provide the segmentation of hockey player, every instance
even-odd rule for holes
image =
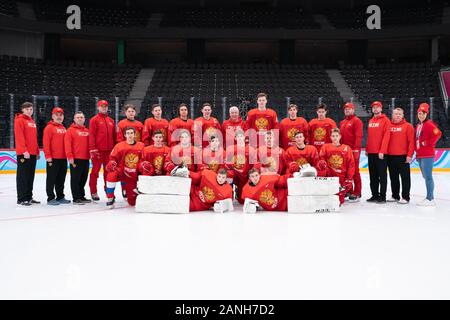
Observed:
[[[193,139],[195,147],[201,147],[205,148],[209,143],[211,136],[219,137],[219,141],[222,143],[221,125],[217,119],[211,116],[212,108],[210,103],[204,103],[201,110],[203,116],[196,118],[193,125],[192,134]]]
[[[136,132],[136,140],[137,142],[142,141],[144,125],[141,122],[135,119],[136,115],[136,110],[135,106],[131,104],[127,104],[124,108],[124,112],[126,116],[126,119],[124,119],[118,122],[117,129],[117,142],[120,142],[125,140],[124,133],[125,128],[132,127],[134,127]]]
[[[199,170],[209,169],[217,173],[219,169],[225,167],[225,152],[222,147],[219,138],[215,136],[211,136],[209,145],[206,148],[202,149],[202,163],[199,167]]]
[[[106,189],[106,171],[105,169],[109,159],[109,156],[116,143],[116,133],[114,120],[108,116],[108,102],[104,100],[100,100],[97,104],[98,110],[98,114],[90,119],[89,128],[89,147],[90,157],[92,161],[92,167],[89,179],[89,184],[92,200],[98,201],[99,197],[97,191],[97,181],[100,169],[103,165],[105,187]]]
[[[290,173],[282,176],[277,174],[265,175],[261,175],[257,165],[255,167],[249,170],[249,182],[243,187],[242,196],[243,199],[249,199],[257,201],[259,205],[265,210],[272,211],[287,211],[287,180],[291,175]]]
[[[180,143],[172,147],[169,154],[166,157],[164,165],[164,169],[169,176],[174,168],[178,167],[187,167],[188,170],[194,172],[198,171],[198,167],[202,162],[202,155],[201,150],[197,148],[192,145],[191,140],[190,132],[186,130],[180,130]]]
[[[323,160],[319,160],[319,155],[316,148],[310,145],[305,144],[305,137],[303,131],[298,131],[295,136],[295,145],[288,148],[285,153],[286,169],[293,166],[293,162],[298,166],[290,169],[293,171],[299,171],[300,167],[306,164],[308,164],[316,168],[318,176],[326,176],[327,163]]]
[[[295,137],[296,133],[300,131],[303,132],[305,139],[305,143],[308,143],[309,139],[309,125],[307,121],[302,117],[297,117],[298,110],[298,106],[294,104],[290,104],[288,111],[289,117],[282,120],[279,126],[280,130],[281,144],[280,146],[285,150],[291,146],[295,145]]]
[[[338,193],[341,206],[344,203],[346,195],[352,187],[355,163],[354,160],[352,150],[349,146],[340,143],[341,138],[340,129],[334,128],[331,133],[331,137],[332,143],[326,144],[322,147],[319,155],[320,159],[327,161],[327,177],[339,177],[340,186],[342,191]],[[358,199],[352,195],[348,197],[350,201],[355,201]]]
[[[157,131],[161,132],[163,136],[163,144],[168,146],[169,124],[167,120],[162,118],[162,107],[158,104],[154,104],[151,109],[153,117],[146,119],[144,123],[143,136],[143,141],[145,145],[149,145],[153,144],[153,133]]]
[[[33,113],[33,104],[29,102],[26,102],[21,105],[21,113],[16,116],[14,122],[14,132],[17,161],[17,174],[16,178],[17,200],[17,204],[23,206],[29,206],[33,204],[39,204],[40,202],[33,199],[33,186],[35,174],[36,161],[39,160],[39,151],[36,125],[32,117]]]
[[[152,144],[144,148],[143,155],[141,161],[139,165],[139,170],[142,175],[147,175],[151,176],[156,175],[165,175],[167,174],[164,169],[164,162],[166,158],[170,153],[170,148],[164,144],[164,136],[162,132],[158,130],[153,131]]]
[[[261,174],[280,174],[284,173],[285,169],[285,151],[278,146],[277,140],[273,131],[267,131],[265,134],[265,146],[260,146],[257,150],[258,163],[262,164],[261,165]]]
[[[178,144],[180,139],[180,135],[183,129],[188,130],[189,134],[192,132],[193,126],[193,120],[189,118],[189,113],[187,104],[181,102],[178,109],[179,117],[172,119],[169,124],[169,137],[168,135],[169,146],[172,147]]]
[[[225,150],[228,145],[232,146],[235,142],[235,134],[237,130],[245,130],[245,121],[240,117],[239,112],[239,108],[235,106],[231,106],[229,112],[230,118],[224,121],[222,125],[223,145]]]
[[[348,145],[353,151],[353,155],[355,162],[355,174],[353,180],[354,180],[352,189],[349,193],[359,198],[361,197],[361,193],[362,187],[360,171],[359,172],[360,153],[362,144],[363,134],[363,123],[355,114],[355,109],[353,103],[346,103],[344,106],[345,119],[340,122],[341,140],[342,143]]]
[[[89,129],[84,126],[85,122],[85,117],[82,111],[77,111],[74,116],[74,122],[67,130],[64,141],[65,153],[70,165],[70,183],[73,200],[73,204],[83,205],[92,201],[85,198],[85,193],[84,189],[86,184],[89,172]]]
[[[392,114],[390,138],[386,157],[388,166],[391,185],[392,197],[386,201],[391,202],[396,202],[400,204],[405,204],[409,203],[410,197],[411,180],[410,171],[410,165],[414,151],[414,127],[404,119],[404,111],[401,107],[396,107]],[[401,176],[402,192],[402,197],[400,198],[400,178]]]
[[[313,119],[309,122],[309,144],[317,148],[319,153],[321,148],[325,143],[332,143],[330,138],[332,129],[337,128],[335,121],[330,118],[326,118],[327,112],[327,106],[322,103],[316,106],[317,118]]]
[[[124,129],[126,141],[119,142],[112,151],[106,169],[107,171],[106,186],[107,201],[106,206],[113,208],[115,200],[114,194],[116,183],[123,180],[127,200],[131,207],[135,205],[137,195],[135,191],[137,185],[138,173],[138,165],[142,156],[145,145],[141,142],[136,142],[136,129],[132,127]]]
[[[379,204],[386,204],[387,176],[387,162],[385,155],[387,152],[389,144],[391,123],[387,116],[382,113],[382,102],[376,101],[371,104],[373,116],[369,121],[366,148],[366,154],[368,157],[368,163],[370,179],[370,186],[372,195],[371,198],[367,199],[368,202],[375,202]]]
[[[72,202],[69,200],[65,199],[64,190],[64,186],[67,169],[67,162],[64,144],[64,138],[66,133],[66,129],[63,124],[64,116],[64,112],[62,108],[56,107],[52,109],[52,120],[47,125],[44,130],[43,137],[43,145],[46,162],[46,170],[47,174],[46,179],[47,205],[52,205],[67,204]]]
[[[249,142],[252,147],[256,148],[260,145],[264,145],[264,138],[263,134],[267,131],[275,129],[278,129],[278,122],[277,113],[273,109],[267,108],[267,93],[259,93],[257,96],[257,108],[250,110],[247,115],[246,126],[246,130],[249,130],[248,134],[249,138]]]
[[[200,172],[190,172],[190,177],[192,182],[190,196],[190,204],[189,211],[200,211],[207,210],[213,207],[216,202],[228,199],[232,200],[233,193],[232,188],[227,182],[227,169],[222,168],[216,173],[207,169]]]
[[[236,197],[240,204],[245,203],[241,197],[242,189],[248,181],[248,172],[257,162],[257,156],[255,150],[250,146],[246,144],[245,139],[245,134],[243,130],[237,130],[235,134],[236,145],[228,146],[226,150],[226,165],[227,169],[232,170],[233,182],[236,187]]]

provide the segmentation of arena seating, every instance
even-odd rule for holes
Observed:
[[[82,13],[81,18],[83,24],[101,26],[134,27],[139,26],[143,27],[147,24],[149,13],[144,10],[138,10],[125,7],[114,7],[108,4],[108,6],[95,6],[95,4],[90,4],[89,6],[83,5],[79,5]],[[74,3],[62,1],[56,3],[53,1],[36,1],[34,6],[37,18],[40,20],[44,20],[54,22],[64,22],[67,17],[66,11],[67,7]]]
[[[160,25],[162,27],[199,28],[275,28],[298,29],[317,29],[321,26],[315,22],[312,16],[306,13],[300,8],[286,10],[280,9],[256,9],[252,10],[246,9],[193,9],[176,12],[166,13],[163,18]]]
[[[0,3],[0,14],[11,16],[16,16],[18,15],[18,11],[16,3],[14,0],[2,0]]]
[[[405,6],[397,7],[393,4],[386,8],[385,6],[380,6],[382,21],[382,27],[395,27],[405,25],[440,24],[442,23],[443,4],[438,1],[437,3],[433,3],[425,6],[409,5],[405,8]],[[349,10],[335,10],[337,9],[330,10],[325,14],[332,25],[339,29],[363,29],[367,28],[366,21],[369,16],[366,12],[367,6],[362,6]]]
[[[79,97],[79,108],[89,116],[95,114],[95,97],[108,100],[114,106],[114,97],[119,97],[121,105],[128,95],[140,69],[140,65],[126,65],[122,66],[107,64],[103,62],[79,61],[43,61],[39,59],[28,59],[23,57],[7,56],[0,56],[0,92],[2,109],[4,108],[9,111],[9,93],[15,94],[14,108],[17,112],[21,103],[25,101],[33,101],[32,95],[38,95],[37,105],[38,119],[38,125],[41,131],[50,117],[51,109],[55,103],[54,96],[59,96],[58,104],[66,110],[66,124],[70,123],[75,107],[75,96]]]
[[[177,107],[182,101],[190,105],[190,98],[194,97],[195,112],[194,117],[200,116],[200,107],[202,103],[209,102],[213,105],[214,116],[222,121],[222,97],[227,97],[226,106],[234,105],[241,106],[241,110],[245,114],[246,109],[243,101],[248,100],[250,109],[256,104],[255,97],[260,92],[266,92],[270,95],[268,105],[276,110],[280,117],[286,117],[287,103],[286,97],[291,97],[291,102],[300,105],[300,114],[307,117],[308,119],[315,116],[314,106],[317,105],[319,97],[322,97],[323,102],[328,104],[332,113],[339,110],[342,100],[323,67],[319,65],[287,65],[261,64],[201,64],[197,65],[183,64],[168,64],[157,67],[145,100],[145,106],[158,102],[158,97],[163,97],[163,104],[167,117],[171,118],[176,113]],[[148,116],[148,108],[147,107],[142,116]]]
[[[418,104],[425,102],[429,102],[429,97],[434,97],[433,107],[433,120],[437,122],[444,133],[444,137],[439,141],[439,146],[450,145],[450,124],[444,109],[441,98],[438,79],[439,64],[432,65],[428,63],[406,63],[402,64],[385,64],[369,65],[367,69],[362,66],[350,65],[342,65],[341,71],[346,81],[354,91],[359,99],[368,111],[370,108],[370,103],[375,100],[379,100],[383,102],[385,112],[390,116],[392,104],[392,98],[396,98],[395,103],[396,106],[402,106],[405,110],[405,116],[408,121],[411,121],[410,110],[410,98],[414,97],[413,117],[412,121],[415,122],[415,115]]]

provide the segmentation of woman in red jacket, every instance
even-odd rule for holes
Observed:
[[[415,136],[415,143],[416,159],[418,160],[422,175],[425,180],[427,192],[426,198],[417,204],[421,206],[435,206],[434,195],[434,183],[432,175],[435,153],[435,146],[442,134],[441,132],[434,122],[428,119],[429,110],[429,106],[426,102],[419,105],[417,116],[419,121],[416,127]]]

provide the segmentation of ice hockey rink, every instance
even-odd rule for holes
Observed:
[[[368,193],[368,174],[363,174],[363,202],[344,205],[338,213],[314,214],[259,213],[243,215],[241,206],[236,208],[234,213],[216,214],[211,211],[183,215],[159,214],[137,214],[118,196],[117,209],[105,210],[104,194],[101,203],[82,206],[66,205],[50,207],[45,204],[45,174],[37,174],[35,182],[35,197],[43,204],[25,208],[16,207],[15,174],[0,175],[0,195],[2,202],[0,217],[0,298],[53,299],[254,299],[450,299],[450,173],[435,172],[435,195],[437,204],[435,208],[416,207],[416,203],[425,197],[425,185],[420,173],[412,173],[412,202],[408,205],[390,203],[383,205],[365,203]],[[66,190],[70,192],[68,175],[66,181]]]

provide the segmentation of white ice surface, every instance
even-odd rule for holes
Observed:
[[[412,200],[410,206],[391,203],[384,205],[361,203],[343,205],[339,213],[317,214],[297,214],[275,213],[242,214],[238,206],[235,213],[216,214],[208,212],[179,215],[151,214],[137,214],[118,196],[117,209],[105,210],[104,196],[101,192],[102,203],[82,206],[69,205],[50,207],[45,204],[45,175],[37,174],[35,184],[35,197],[44,203],[27,208],[16,208],[15,175],[0,175],[0,197],[2,205],[0,212],[0,298],[77,298],[217,299],[235,299],[370,298],[380,299],[403,298],[450,298],[450,174],[435,173],[437,208],[420,208],[415,205],[425,194],[424,182],[419,173],[412,176]],[[363,200],[369,196],[368,176],[363,174]],[[66,181],[67,197],[71,199],[68,176]]]

